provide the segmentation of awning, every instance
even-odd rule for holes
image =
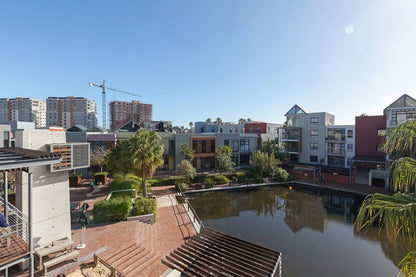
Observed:
[[[0,148],[0,170],[6,170],[24,168],[35,166],[50,165],[60,161],[61,160],[61,156],[57,154],[49,152],[20,148],[15,147],[10,148]]]

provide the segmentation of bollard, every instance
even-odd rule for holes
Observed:
[[[99,258],[97,254],[94,254],[94,267],[96,267],[97,266],[99,262]]]

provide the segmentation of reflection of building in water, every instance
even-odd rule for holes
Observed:
[[[290,196],[289,194],[286,200],[286,214],[284,220],[291,230],[295,233],[305,227],[307,227],[320,232],[324,232],[328,225],[328,220],[326,219],[327,213],[321,200],[321,198],[313,195],[302,195],[298,194],[296,198]]]

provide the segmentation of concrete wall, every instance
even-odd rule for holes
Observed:
[[[0,124],[0,147],[10,147],[11,143],[11,126],[9,125],[4,125]],[[8,140],[8,145],[4,145],[5,140]],[[5,135],[7,136],[9,137],[5,137]]]
[[[39,166],[33,168],[33,227],[34,247],[43,246],[48,245],[51,241],[61,239],[65,237],[71,238],[70,209],[69,184],[67,171],[51,173],[48,166]],[[36,150],[49,151],[47,144],[58,143],[66,143],[66,136],[64,131],[32,130],[26,131],[16,131],[16,146]],[[28,202],[27,198],[28,186],[27,172],[19,172],[16,177],[16,206],[20,209],[27,215],[28,211]]]

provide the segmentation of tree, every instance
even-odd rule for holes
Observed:
[[[228,146],[219,146],[221,147],[217,148],[215,159],[216,168],[218,172],[223,173],[229,173],[233,172],[234,163],[231,161],[231,157],[232,149]]]
[[[250,122],[252,121],[251,118],[247,118],[247,121]]]
[[[275,141],[263,141],[261,145],[261,150],[266,153],[269,154],[273,154],[275,158],[279,159],[281,161],[287,161],[289,158],[289,154],[281,149],[276,143]]]
[[[254,152],[253,151],[253,155],[251,163],[252,167],[258,170],[261,178],[262,176],[263,178],[263,173],[265,173],[273,177],[278,169],[280,164],[281,164],[280,160],[274,157],[274,154],[269,154],[265,152],[258,150]]]
[[[214,123],[218,125],[222,125],[223,124],[222,119],[218,117],[214,122]]]
[[[111,173],[122,173],[124,182],[126,174],[133,171],[133,161],[131,153],[130,143],[129,140],[123,140],[118,142],[118,144],[112,148],[106,157],[108,168]]]
[[[181,148],[180,152],[184,157],[184,159],[188,160],[190,162],[192,161],[194,157],[194,153],[195,153],[193,149],[188,145],[190,144],[185,143],[181,145]]]
[[[106,160],[105,155],[106,157],[107,152],[104,148],[100,146],[91,153],[90,158],[90,162],[93,167],[98,167],[100,170],[100,172],[103,172],[103,170],[106,165]]]
[[[130,144],[130,151],[132,154],[133,164],[138,174],[142,179],[142,191],[144,196],[147,197],[147,178],[151,177],[154,173],[157,167],[162,166],[164,162],[163,155],[163,146],[160,138],[155,131],[150,131],[145,129],[141,129],[136,132],[129,140]]]
[[[211,118],[207,118],[206,121],[206,123],[211,123],[212,122]]]
[[[246,119],[242,118],[241,117],[238,121],[238,124],[242,124],[247,121]]]
[[[192,132],[193,122],[189,122],[190,132]]]
[[[407,194],[416,183],[416,161],[414,154],[416,151],[416,120],[411,120],[403,123],[393,130],[385,145],[385,151],[393,157],[399,153],[404,156],[399,157],[393,162],[392,167],[391,183],[395,191],[399,191],[392,196],[381,194],[375,194],[367,196],[360,209],[355,224],[356,231],[362,231],[376,224],[386,227],[387,237],[393,242],[402,237],[408,246],[409,252],[398,265],[401,269],[399,273],[402,272],[407,276],[414,276],[416,273],[416,210],[416,192]]]
[[[179,174],[184,176],[187,180],[188,181],[189,181],[196,176],[196,170],[188,160],[183,160],[177,167],[177,169]]]

